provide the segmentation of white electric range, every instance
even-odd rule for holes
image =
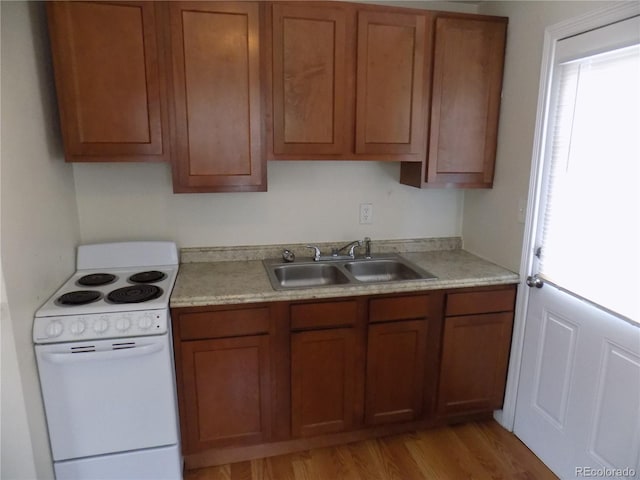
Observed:
[[[180,452],[169,300],[178,270],[177,246],[171,242],[120,242],[79,246],[77,254],[77,270],[35,314],[33,336],[57,480],[66,479],[182,479],[182,458]]]

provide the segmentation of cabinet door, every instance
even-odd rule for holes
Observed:
[[[438,399],[438,413],[442,415],[490,411],[502,406],[505,386],[513,318],[513,312],[447,317],[445,320]]]
[[[415,320],[390,323],[376,324],[369,327],[366,382],[366,402],[365,413],[366,423],[370,425],[412,420],[418,418],[422,411],[426,355],[427,320]]]
[[[493,180],[503,68],[506,31],[506,19],[499,20],[445,17],[436,18],[430,139],[429,144],[427,182],[464,187],[491,187]]]
[[[424,105],[425,33],[426,17],[422,15],[387,13],[366,11],[358,13],[356,120],[356,153],[405,154],[415,154],[423,151],[424,128]]]
[[[342,154],[349,148],[347,139],[350,131],[348,109],[352,102],[347,91],[347,70],[349,66],[349,42],[347,38],[348,15],[345,7],[336,5],[318,7],[305,5],[301,4],[274,4],[272,25],[273,127],[273,149],[275,155],[282,154]]]
[[[269,440],[271,424],[270,409],[270,362],[269,339],[267,335],[181,342],[181,357],[183,384],[184,411],[187,428],[185,454],[222,446],[264,442]]]
[[[154,2],[47,2],[49,26],[61,124],[67,161],[134,161],[165,160],[168,147],[163,123],[164,107],[164,83],[161,74],[156,27],[156,15]]]
[[[354,414],[355,358],[355,334],[352,328],[302,332],[292,334],[291,356],[292,432],[293,436],[308,436],[349,430],[352,426]]]
[[[173,67],[173,93],[176,142],[174,160],[174,192],[234,191],[266,191],[266,168],[261,139],[261,102],[259,40],[261,15],[259,4],[250,2],[170,2],[171,52]]]

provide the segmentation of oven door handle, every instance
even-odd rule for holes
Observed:
[[[48,352],[42,353],[41,357],[48,362],[60,364],[79,363],[87,361],[92,361],[115,360],[150,355],[163,350],[164,346],[161,342],[126,348],[121,348],[104,351],[93,351],[56,353]]]

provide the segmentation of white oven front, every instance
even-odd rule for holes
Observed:
[[[57,478],[105,478],[105,467],[110,471],[110,478],[130,478],[133,473],[138,478],[181,478],[181,467],[179,463],[177,416],[170,335],[164,335],[39,345],[35,348]],[[162,460],[167,449],[172,451],[167,455],[169,466]]]

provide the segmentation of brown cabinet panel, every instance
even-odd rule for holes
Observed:
[[[482,313],[514,311],[516,290],[513,286],[507,289],[487,291],[482,291],[459,293],[451,293],[447,294],[446,313],[447,316],[457,315],[478,314]]]
[[[365,421],[370,425],[413,420],[418,418],[422,411],[425,373],[427,334],[427,320],[415,320],[373,325],[369,327],[367,360]]]
[[[171,54],[173,65],[174,120],[176,139],[174,165],[174,191],[179,192],[218,191],[255,191],[266,190],[265,160],[262,149],[261,134],[261,95],[259,43],[261,14],[259,4],[251,2],[170,2],[171,42]]]
[[[154,3],[129,1],[116,3],[96,2],[47,2],[50,35],[62,129],[67,161],[134,161],[165,160],[168,149],[165,115],[165,87],[157,35],[156,7]]]
[[[257,308],[226,310],[196,313],[179,314],[180,336],[182,340],[189,340],[263,334],[269,332],[269,307],[264,307]]]
[[[498,20],[448,17],[444,15],[436,18],[430,136],[428,158],[427,182],[442,184],[456,184],[460,186],[491,187],[493,180],[506,33],[506,20]]]
[[[291,306],[291,326],[292,330],[296,330],[314,328],[321,328],[347,326],[351,326],[355,324],[357,320],[358,310],[358,303],[354,300],[348,300],[348,301],[299,304]]]
[[[345,7],[337,5],[317,6],[284,3],[273,5],[272,31],[273,119],[273,149],[275,154],[341,154],[347,149],[347,136],[349,129],[347,114],[347,78],[348,58],[347,31],[348,19]]]
[[[480,411],[491,411],[502,406],[505,386],[513,318],[513,312],[487,314],[449,317],[445,319],[437,410],[439,415],[470,413]]]
[[[425,57],[425,15],[420,15],[367,11],[359,11],[358,16],[356,108],[356,153],[416,154],[422,150],[424,136],[423,101]]]
[[[187,429],[186,435],[187,443],[185,452],[192,453],[209,448],[231,445],[263,442],[269,440],[271,427],[270,408],[270,365],[269,336],[260,336],[181,342],[181,355],[184,407],[182,411],[186,417],[183,422]]]
[[[369,321],[373,323],[424,318],[428,316],[430,304],[428,295],[411,295],[408,296],[374,299],[370,301]]]
[[[354,416],[354,405],[356,377],[355,366],[356,343],[354,330],[349,328],[295,333],[291,335],[291,366],[292,432],[293,436],[310,436],[319,434],[345,431],[352,428]]]

